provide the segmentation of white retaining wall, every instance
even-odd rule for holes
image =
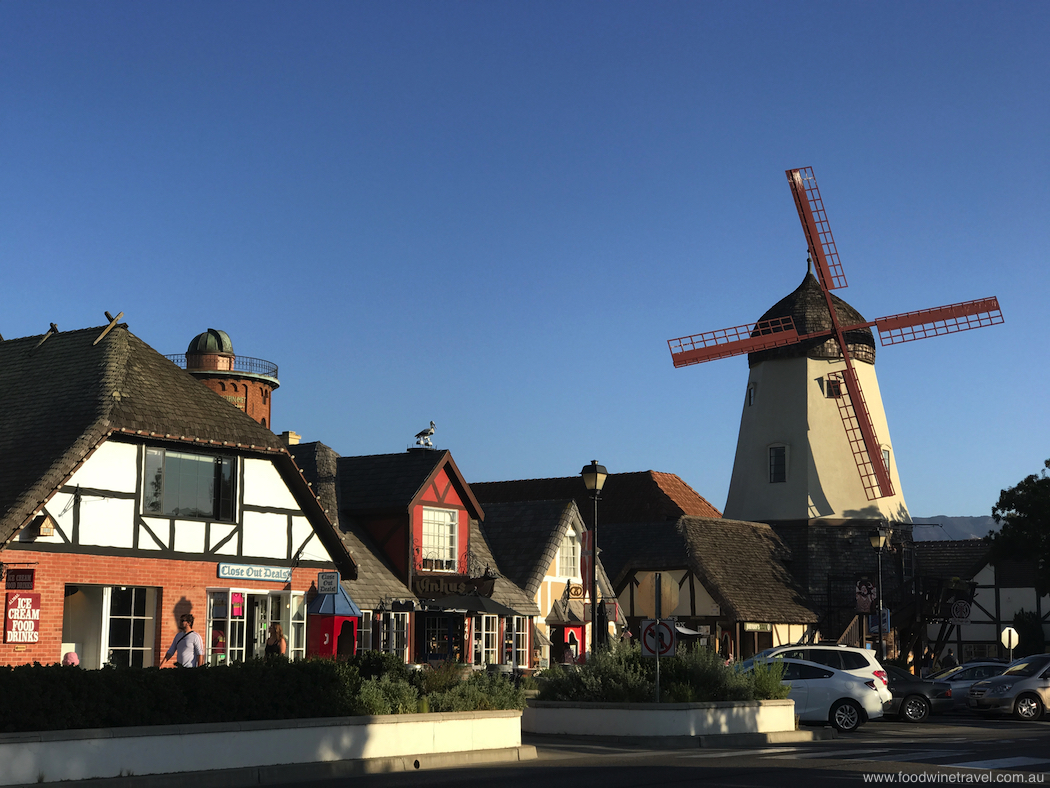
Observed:
[[[602,736],[705,736],[726,734],[783,732],[795,730],[794,700],[771,700],[747,702],[734,702],[639,704],[580,703],[530,700],[522,716],[522,730],[530,733]]]
[[[521,712],[514,710],[315,719],[6,734],[0,735],[0,785],[267,766],[423,755],[521,747]]]

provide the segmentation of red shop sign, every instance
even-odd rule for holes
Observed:
[[[33,590],[35,577],[35,569],[24,569],[8,568],[5,575],[5,586],[6,590]]]
[[[41,593],[7,592],[4,622],[4,643],[37,643],[39,639],[39,624],[41,604]]]

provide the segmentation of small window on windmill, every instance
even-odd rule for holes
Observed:
[[[747,390],[747,406],[753,406],[755,399],[755,385],[750,385]]]
[[[890,471],[890,451],[887,449],[882,449],[882,456],[883,462],[888,475]]]
[[[825,379],[825,393],[827,398],[839,398],[842,396],[841,387],[841,380],[830,378]]]
[[[769,479],[770,483],[782,483],[786,482],[786,446],[773,446],[769,448]]]

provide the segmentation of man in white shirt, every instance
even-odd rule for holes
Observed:
[[[203,642],[199,634],[193,631],[194,616],[188,613],[182,615],[180,619],[180,632],[176,635],[161,664],[162,666],[177,652],[176,664],[182,667],[196,667],[204,665],[205,652]]]

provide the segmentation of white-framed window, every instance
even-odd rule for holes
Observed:
[[[369,610],[362,610],[361,625],[359,632],[358,645],[358,653],[372,650],[372,637],[373,611]]]
[[[787,470],[787,446],[783,445],[775,445],[769,447],[769,483],[782,483],[786,482]]]
[[[528,636],[529,618],[520,616],[515,616],[508,620],[513,629],[513,665],[517,668],[529,668],[530,664],[528,650]]]
[[[481,643],[482,644],[480,665],[498,664],[498,633],[499,617],[494,615],[481,615],[480,619]]]
[[[425,570],[451,572],[457,571],[457,533],[458,511],[453,510],[424,507],[422,515],[422,541],[421,568]]]
[[[882,457],[885,469],[889,476],[891,464],[890,463],[891,457],[889,448],[882,448]]]
[[[382,613],[380,639],[382,651],[399,655],[404,662],[408,663],[408,622],[409,614],[404,612]]]
[[[558,552],[557,570],[559,576],[576,578],[580,577],[580,544],[579,539],[574,529],[570,528],[565,535]]]
[[[231,522],[235,521],[235,477],[236,458],[229,456],[200,454],[174,451],[158,448],[146,448],[144,466],[143,513],[149,515]]]
[[[104,627],[107,632],[107,663],[118,667],[148,667],[153,665],[154,637],[154,614],[156,606],[156,591],[152,588],[121,586],[105,587],[103,592]]]

